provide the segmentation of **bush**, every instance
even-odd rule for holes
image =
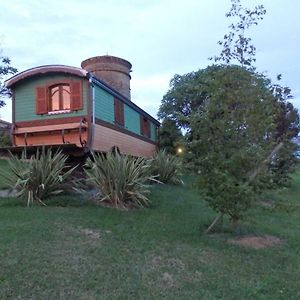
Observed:
[[[9,134],[6,132],[1,132],[0,130],[0,147],[2,147],[11,146],[11,142]]]
[[[9,185],[18,190],[18,197],[27,197],[27,204],[38,202],[44,205],[46,204],[42,201],[52,195],[62,193],[62,184],[75,168],[65,171],[67,156],[63,155],[61,151],[57,151],[53,154],[51,149],[45,150],[44,148],[41,150],[37,150],[36,154],[32,156],[29,160],[27,160],[24,151],[21,159],[16,157],[11,154],[11,158],[8,162],[9,164],[10,172],[4,175]]]
[[[182,184],[181,175],[181,162],[179,158],[175,156],[168,154],[167,154],[165,150],[162,150],[157,153],[153,158],[150,163],[151,169],[151,174],[154,175],[157,180],[163,183],[178,184]]]
[[[92,158],[88,158],[85,165],[84,170],[87,177],[87,183],[93,184],[102,191],[96,195],[97,200],[107,202],[116,207],[120,207],[125,208],[133,206],[140,207],[144,207],[149,205],[150,201],[146,196],[149,192],[147,182],[149,179],[149,166],[143,158],[136,158],[131,156],[119,154],[118,152],[113,153],[109,153],[103,154],[94,154]]]

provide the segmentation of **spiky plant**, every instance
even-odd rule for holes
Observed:
[[[157,180],[163,183],[177,184],[181,184],[183,183],[181,179],[182,174],[181,173],[181,162],[179,158],[175,156],[168,154],[167,154],[165,150],[162,150],[155,154],[150,163],[151,174],[155,176]]]
[[[49,196],[63,192],[62,188],[62,184],[75,168],[66,170],[66,164],[67,156],[60,151],[57,151],[53,153],[51,149],[46,150],[43,147],[42,150],[37,150],[36,154],[27,159],[24,151],[20,160],[17,156],[10,155],[9,166],[10,168],[9,173],[3,175],[10,186],[18,191],[17,197],[27,197],[27,205],[29,206],[31,203],[36,202],[46,205],[43,201]]]
[[[149,193],[147,182],[149,179],[149,166],[143,158],[137,158],[130,156],[117,153],[119,152],[111,153],[109,152],[105,154],[94,154],[92,158],[88,158],[85,165],[84,170],[87,177],[87,182],[93,184],[101,191],[96,196],[97,201],[106,201],[116,207],[125,208],[132,206],[141,207],[149,206],[150,201],[146,195]]]

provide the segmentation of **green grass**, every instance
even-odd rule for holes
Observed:
[[[153,203],[152,208],[143,210],[121,211],[81,202],[71,196],[60,196],[51,200],[48,207],[34,206],[27,209],[25,203],[16,199],[0,199],[0,299],[195,299],[300,299],[299,279],[300,275],[300,210],[299,205],[300,183],[300,172],[298,172],[290,189],[281,192],[281,197],[296,204],[293,213],[289,214],[283,211],[272,211],[258,206],[251,210],[237,233],[226,233],[207,236],[202,233],[205,226],[216,216],[199,197],[192,187],[190,180],[184,187],[164,186],[153,186],[151,198]],[[227,239],[239,233],[272,234],[284,240],[284,244],[273,248],[258,250],[243,248],[227,243]]]

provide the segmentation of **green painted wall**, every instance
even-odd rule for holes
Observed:
[[[38,120],[49,119],[53,119],[69,117],[78,116],[87,114],[87,92],[85,83],[83,85],[83,110],[72,112],[73,113],[54,115],[37,115],[36,110],[35,87],[44,85],[51,81],[63,79],[81,79],[75,76],[59,75],[41,75],[41,76],[29,78],[19,83],[14,89],[15,93],[15,122],[24,121]]]
[[[114,97],[106,91],[95,85],[94,89],[95,95],[95,117],[110,123],[114,123]]]
[[[141,134],[140,131],[140,114],[127,105],[125,103],[124,105],[124,115],[125,129],[126,129],[139,135]]]
[[[114,96],[113,96],[101,88],[96,85],[94,86],[95,100],[95,117],[101,120],[114,124]],[[141,135],[140,130],[140,114],[130,107],[124,103],[124,128],[136,134]],[[150,121],[151,135],[151,140],[155,141],[157,140],[156,135],[156,126]]]
[[[79,79],[79,77],[68,75],[55,75],[43,75],[29,78],[15,86],[15,118],[16,122],[25,121],[49,119],[54,119],[78,116],[87,114],[87,85],[83,83],[83,110],[77,111],[71,113],[54,115],[36,115],[35,90],[36,86],[46,85],[49,81],[57,81],[65,79],[69,80],[72,79]],[[101,88],[95,85],[95,117],[110,123],[114,124],[114,96],[113,96]],[[139,135],[140,135],[140,114],[124,103],[124,127],[128,130]],[[151,140],[156,141],[156,126],[150,121],[151,136]],[[84,82],[87,79],[83,79]]]

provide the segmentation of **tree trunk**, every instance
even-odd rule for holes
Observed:
[[[223,215],[225,214],[221,213],[214,219],[214,220],[205,232],[207,233],[205,234],[209,234],[214,228],[218,223],[223,221]]]

